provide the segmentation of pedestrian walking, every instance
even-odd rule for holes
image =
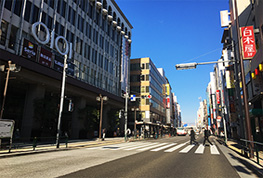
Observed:
[[[195,137],[195,132],[191,126],[190,135],[189,134],[190,138],[190,145],[192,145],[192,143],[196,144],[200,144],[194,140],[196,140]]]
[[[210,129],[209,131],[207,126],[206,129],[204,131],[204,139],[203,144],[204,146],[207,140],[210,144],[210,145],[214,145],[210,142],[209,137],[211,134]]]
[[[102,141],[106,140],[105,139],[106,131],[106,129],[105,127],[102,131],[103,134]]]

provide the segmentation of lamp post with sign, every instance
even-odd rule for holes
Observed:
[[[60,103],[60,107],[59,112],[57,129],[56,142],[56,147],[59,148],[60,131],[61,119],[63,108],[64,97],[65,87],[66,72],[67,66],[67,60],[68,58],[71,59],[72,53],[72,43],[68,43],[68,42],[65,37],[61,36],[55,37],[54,28],[51,33],[51,35],[48,28],[44,23],[40,22],[37,22],[33,24],[32,27],[31,32],[32,30],[32,35],[36,40],[39,43],[43,45],[47,45],[50,41],[50,47],[52,50],[55,44],[56,51],[57,50],[63,57],[64,55],[64,62],[62,76],[61,92]],[[37,31],[41,30],[39,26],[42,26],[45,32],[45,39],[43,40],[38,37],[38,35]],[[64,43],[64,51],[59,48],[59,41],[63,41]]]
[[[96,100],[101,102],[99,103],[101,104],[100,107],[100,118],[99,133],[99,138],[101,141],[101,136],[102,124],[102,120],[103,106],[103,101],[107,101],[108,99],[108,97],[107,96],[103,96],[100,94],[97,98],[96,96]]]
[[[175,65],[176,69],[179,70],[194,69],[195,69],[197,65],[213,64],[221,63],[230,62],[235,62],[235,60],[227,60],[223,61],[224,60],[220,61],[215,61],[209,62],[195,63],[197,62],[191,63],[179,64]],[[227,135],[226,134],[227,132],[225,124],[225,118],[223,118],[224,120],[223,119],[224,126],[225,140],[225,144],[227,141],[227,137],[226,139]],[[217,102],[220,99],[219,92],[218,95],[216,96]]]
[[[19,72],[20,70],[20,68],[18,68],[17,69],[16,64],[12,64],[12,62],[10,61],[8,61],[8,68],[5,69],[7,69],[7,73],[5,85],[3,96],[3,98],[1,110],[0,119],[4,119],[2,118],[3,116],[4,108],[6,97],[7,90],[8,84],[10,73],[10,71],[15,72]],[[0,67],[4,70],[2,71],[6,70],[3,68],[6,66],[2,66]]]

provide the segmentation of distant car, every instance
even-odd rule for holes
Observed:
[[[183,127],[178,127],[177,130],[177,135],[180,136],[186,136],[187,134],[187,133]]]

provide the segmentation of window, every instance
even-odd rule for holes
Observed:
[[[0,32],[1,30],[0,37],[0,43],[1,45],[5,45],[6,37],[7,37],[7,33],[8,23],[6,21],[2,20],[1,28]]]
[[[10,11],[11,11],[12,3],[14,1],[8,0],[6,0],[5,3],[5,8],[9,10]]]
[[[130,65],[130,70],[133,71],[140,70],[141,68],[140,69],[140,64],[138,63],[134,63]]]
[[[61,13],[64,18],[65,18],[66,14],[65,16],[66,13],[67,5],[65,1],[63,0],[62,5],[62,13]]]
[[[104,63],[104,70],[107,71],[108,71],[108,61],[109,63],[108,59],[105,58]]]
[[[32,3],[30,1],[26,1],[26,6],[24,18],[28,23],[30,19],[30,13],[31,15],[30,11],[31,12]]]
[[[18,28],[16,28],[16,27],[12,25],[11,30],[9,41],[8,48],[13,49],[15,48],[17,34]]]
[[[90,57],[90,47],[86,42],[85,45],[84,57],[88,59],[89,61]]]
[[[31,17],[33,17],[32,20],[31,24],[32,22],[32,24],[38,21],[39,8],[37,6],[33,5],[33,13],[31,14],[35,14]]]
[[[14,13],[19,16],[21,15],[22,1],[23,0],[16,0],[15,2],[15,6]]]

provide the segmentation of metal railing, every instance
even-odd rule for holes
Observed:
[[[36,148],[37,147],[41,147],[54,146],[56,145],[55,140],[57,138],[53,137],[38,137],[22,138],[22,137],[18,139],[13,139],[11,146],[9,141],[3,142],[2,143],[0,150],[4,150],[8,149],[10,153],[12,149],[28,148],[32,148],[34,151]],[[64,136],[60,138],[60,142],[64,144],[65,144],[66,148],[68,148],[68,136]]]
[[[247,140],[243,139],[240,139],[240,141],[245,142],[245,146],[243,147],[247,150],[243,150],[246,151],[244,152],[249,151],[249,144],[254,144],[253,153],[253,155],[255,151],[256,153],[256,159],[258,164],[260,165],[260,161],[258,160],[263,159],[263,157],[260,157],[259,152],[261,147],[262,150],[263,148],[263,143],[252,141]],[[255,156],[254,154],[253,156]]]

